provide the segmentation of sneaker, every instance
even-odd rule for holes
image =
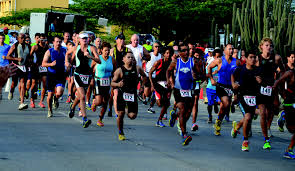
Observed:
[[[237,130],[237,122],[235,121],[233,121],[232,124],[231,136],[234,138],[236,138],[238,133],[240,132]]]
[[[221,121],[217,119],[216,118],[215,124],[213,126],[215,130],[214,129],[214,133],[217,137],[218,136],[222,135],[220,134],[221,126]]]
[[[94,103],[94,101],[91,106],[91,110],[94,112],[96,112],[96,107]]]
[[[242,151],[247,151],[248,153],[249,149],[249,142],[247,141],[243,141],[242,147]]]
[[[266,140],[263,146],[263,149],[271,149],[270,140]]]
[[[283,157],[286,158],[291,159],[295,159],[295,156],[293,151],[289,150],[289,151],[284,153]]]
[[[226,115],[225,118],[226,121],[229,122],[230,122],[230,120],[229,115]]]
[[[39,96],[41,96],[41,89],[38,89],[37,94]]]
[[[182,131],[181,129],[179,120],[178,119],[177,126],[177,130],[179,135],[182,136],[183,136]]]
[[[278,128],[280,132],[284,132],[284,123],[285,125],[284,117],[285,113],[283,110],[279,113],[277,121]]]
[[[198,130],[198,125],[195,123],[193,123],[191,129],[191,131],[194,131]]]
[[[124,134],[119,134],[118,137],[119,141],[123,141],[127,139],[126,138]]]
[[[171,110],[170,112],[170,116],[169,125],[170,127],[174,127],[175,123],[177,117],[176,112],[175,110]]]
[[[48,110],[48,115],[47,116],[48,118],[53,117],[52,111]]]
[[[9,92],[8,96],[8,100],[12,100],[13,98],[13,93]]]
[[[157,121],[156,126],[158,127],[162,127],[160,128],[164,127],[165,127],[165,126],[162,121]]]
[[[272,129],[268,129],[268,137],[274,137],[271,130]]]
[[[38,107],[45,108],[45,106],[41,101],[38,105],[40,106]]]
[[[231,113],[235,113],[235,106],[236,105],[232,104],[230,110],[231,108]]]
[[[28,105],[23,103],[20,104],[18,109],[21,110],[29,108],[28,107]]]
[[[219,113],[218,104],[214,104],[214,111],[217,115],[218,111]]]
[[[152,107],[149,107],[147,111],[149,113],[150,113],[154,114],[155,112]]]
[[[183,146],[190,145],[188,144],[192,141],[192,137],[190,136],[183,136],[182,144]]]
[[[66,103],[70,103],[71,101],[71,96],[68,96],[67,101],[66,99]]]
[[[72,105],[70,105],[70,110],[68,114],[69,118],[73,118],[74,117],[74,113],[75,111],[76,110],[72,109]]]
[[[89,102],[87,105],[86,103],[86,109],[88,110],[92,110],[91,105]]]
[[[212,123],[212,117],[208,117],[207,123],[209,124]]]
[[[104,122],[100,120],[98,120],[97,123],[98,126],[103,127],[104,126]]]
[[[167,114],[164,114],[163,118],[161,119],[166,120],[167,120]]]
[[[30,106],[31,108],[35,108],[35,105],[33,101],[31,101]]]
[[[92,121],[87,119],[85,120],[83,120],[83,128],[86,128],[90,126],[88,125],[90,125]]]

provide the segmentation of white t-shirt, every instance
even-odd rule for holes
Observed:
[[[135,57],[137,63],[137,67],[138,66],[142,67],[142,63],[143,51],[143,46],[139,45],[136,47],[134,47],[130,44],[126,46],[128,48],[132,50],[133,54]]]
[[[206,62],[208,66],[212,61],[214,61],[214,57],[213,56],[211,57],[208,56],[207,61]]]
[[[146,67],[145,72],[147,76],[149,76],[149,72],[153,66],[156,61],[160,60],[162,56],[160,55],[162,54],[158,53],[158,56],[155,56],[153,52],[150,53],[151,58],[150,61],[149,60],[146,64]],[[152,76],[154,79],[156,75],[155,71],[152,75]]]
[[[61,46],[66,47],[66,44],[63,40]]]

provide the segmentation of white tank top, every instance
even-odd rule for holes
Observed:
[[[161,59],[161,55],[159,52],[157,56],[156,57],[152,51],[150,54],[151,58],[150,61],[147,62],[145,72],[148,77],[148,75],[155,62]],[[155,71],[152,75],[152,78],[155,78],[156,74]]]

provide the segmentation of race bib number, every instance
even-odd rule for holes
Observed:
[[[200,89],[199,82],[196,82],[195,90],[199,90]]]
[[[134,102],[134,94],[127,93],[123,93],[123,99],[128,102]]]
[[[100,78],[100,86],[110,86],[110,79],[108,78]]]
[[[233,92],[232,90],[228,88],[224,88],[224,89],[228,95],[228,96],[232,96]]]
[[[17,66],[22,72],[26,72],[26,67],[25,66],[17,65]]]
[[[191,94],[191,90],[180,90],[181,97],[192,97]]]
[[[40,66],[39,69],[39,73],[42,73],[47,72],[47,68],[45,67]]]
[[[165,81],[158,81],[158,84],[165,88],[167,88],[167,82]]]
[[[83,83],[84,84],[88,84],[89,80],[89,75],[79,75],[80,78]]]
[[[270,86],[265,87],[261,86],[260,92],[262,95],[271,96],[272,91],[272,87]]]
[[[248,106],[256,106],[256,97],[254,96],[243,96],[244,98],[244,100]]]

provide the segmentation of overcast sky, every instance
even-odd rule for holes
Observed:
[[[73,0],[69,0],[69,4],[72,4],[73,2]]]

